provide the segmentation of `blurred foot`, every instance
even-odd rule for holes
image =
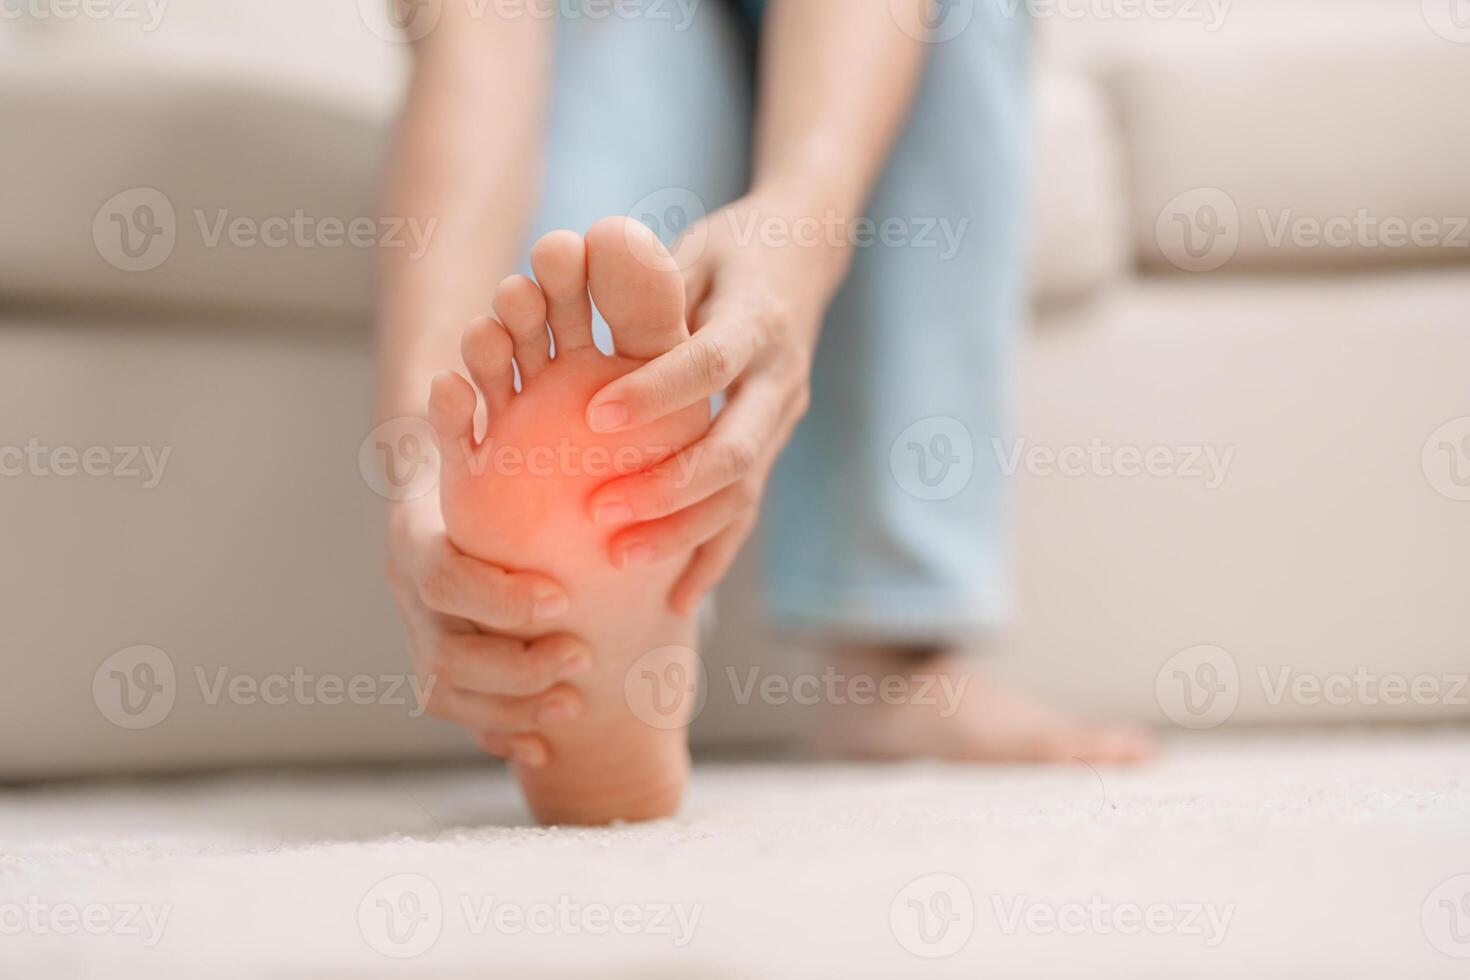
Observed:
[[[844,650],[837,667],[846,674],[872,676],[874,692],[890,692],[859,705],[851,698],[830,706],[817,740],[820,752],[837,757],[883,760],[926,758],[954,761],[1058,763],[1079,760],[1091,763],[1136,763],[1156,756],[1158,743],[1147,730],[1129,725],[1090,723],[1026,697],[977,672],[974,659],[945,651],[929,653],[901,648],[864,648]]]

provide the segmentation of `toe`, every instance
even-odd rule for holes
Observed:
[[[1118,726],[1098,726],[1085,731],[1079,743],[1088,761],[1110,764],[1122,764],[1143,761],[1153,754],[1149,740],[1145,735],[1132,729]]]
[[[593,225],[586,238],[588,275],[592,299],[611,329],[617,354],[648,360],[667,351],[689,336],[684,317],[684,290],[682,276],[675,260],[647,227],[627,217],[608,217]]]
[[[428,406],[428,419],[440,443],[441,456],[447,459],[450,455],[447,449],[461,441],[473,438],[475,402],[474,390],[466,380],[456,373],[445,371],[438,374],[433,378]]]
[[[511,337],[502,324],[488,316],[475,320],[463,335],[461,349],[462,356],[473,380],[485,398],[488,411],[493,415],[503,410],[514,395],[514,369],[513,364],[514,348]]]
[[[588,293],[587,264],[587,247],[582,237],[571,231],[554,231],[542,237],[531,250],[531,262],[534,273],[544,295],[547,310],[546,319],[554,339],[556,352],[568,351],[591,346],[593,342],[592,311]]]
[[[534,281],[524,275],[515,275],[504,280],[498,285],[493,304],[495,312],[512,338],[515,358],[523,385],[543,370],[550,360],[550,342],[546,324],[546,304],[542,291]]]
[[[1116,758],[1122,762],[1142,762],[1153,758],[1158,755],[1159,748],[1156,737],[1148,730],[1132,726],[1116,729],[1114,736]]]

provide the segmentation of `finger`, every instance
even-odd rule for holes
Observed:
[[[589,498],[588,513],[599,527],[655,520],[691,506],[746,478],[759,463],[761,446],[776,445],[784,426],[789,398],[774,383],[746,382],[720,413],[708,433],[700,441],[645,471],[612,481],[597,489]]]
[[[673,253],[676,263],[683,273],[685,290],[685,318],[691,330],[697,329],[698,313],[707,299],[712,281],[712,265],[703,260],[703,253],[708,244],[707,235],[700,235],[696,224],[676,242]]]
[[[545,692],[557,683],[585,672],[592,664],[590,647],[566,633],[541,638],[528,644],[513,638],[476,633],[451,633],[438,636],[437,647],[424,668],[442,684],[467,692],[525,697]]]
[[[565,614],[569,604],[566,593],[549,578],[533,573],[511,573],[461,553],[446,539],[416,576],[419,597],[425,606],[436,612],[465,619],[490,629],[509,630],[551,621]]]
[[[479,736],[479,744],[482,750],[493,756],[508,759],[528,768],[537,769],[542,768],[549,762],[550,754],[549,748],[544,740],[538,736],[526,734],[508,735],[496,733],[486,733]]]
[[[615,432],[647,424],[724,390],[746,369],[756,352],[756,332],[737,325],[733,318],[712,322],[667,352],[601,389],[589,403],[587,417],[589,426],[595,432]]]
[[[584,707],[581,695],[575,689],[562,685],[536,698],[518,698],[479,694],[437,684],[427,700],[427,711],[434,717],[448,721],[475,732],[510,734],[530,732],[569,721],[581,715]]]
[[[657,521],[639,525],[615,536],[609,547],[610,556],[615,567],[626,569],[649,563],[689,551],[714,537],[745,513],[750,511],[756,503],[757,491],[750,481],[740,481],[697,504]]]
[[[738,521],[701,547],[671,592],[670,605],[677,614],[687,617],[694,615],[705,596],[724,576],[735,560],[755,523],[754,513],[746,518]]]

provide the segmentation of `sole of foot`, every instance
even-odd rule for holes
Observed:
[[[499,284],[494,302],[495,316],[478,319],[464,335],[463,356],[473,383],[450,373],[435,378],[429,414],[441,444],[440,496],[448,537],[461,552],[505,569],[543,572],[561,582],[571,599],[566,613],[539,621],[526,638],[564,631],[582,637],[595,651],[591,668],[559,687],[553,707],[524,723],[547,741],[551,754],[544,767],[512,763],[532,812],[542,823],[594,825],[668,817],[678,806],[688,776],[687,718],[660,700],[658,687],[629,681],[653,657],[662,671],[694,671],[695,624],[671,611],[667,597],[689,556],[659,561],[616,549],[616,527],[600,526],[586,513],[590,496],[600,485],[665,461],[703,436],[711,419],[707,402],[690,407],[652,425],[607,435],[592,432],[585,416],[596,391],[688,338],[682,278],[673,259],[647,228],[627,218],[598,221],[585,237],[557,231],[540,240],[532,251],[533,278],[516,275]],[[604,354],[593,343],[592,302],[610,327],[616,353]],[[484,406],[484,434],[475,437],[477,403]]]

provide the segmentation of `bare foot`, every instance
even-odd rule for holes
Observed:
[[[1156,756],[1157,742],[1146,730],[1124,725],[1091,724],[1027,698],[976,672],[973,659],[942,652],[925,657],[897,649],[848,650],[837,667],[840,672],[873,677],[872,685],[863,689],[880,692],[862,699],[872,703],[858,704],[852,696],[830,706],[817,745],[825,754],[870,759],[932,758],[955,761],[1132,763]]]
[[[648,229],[625,218],[599,221],[584,239],[568,231],[548,234],[532,250],[537,280],[515,275],[500,284],[495,299],[496,318],[483,318],[466,331],[463,358],[487,406],[488,424],[482,440],[474,441],[475,388],[455,374],[435,379],[429,412],[442,448],[441,502],[449,538],[459,550],[503,568],[540,571],[559,580],[571,598],[563,617],[545,622],[539,633],[566,631],[583,637],[594,649],[594,664],[520,723],[547,739],[550,760],[514,760],[518,779],[536,818],[547,823],[593,824],[664,817],[676,809],[688,774],[687,738],[679,719],[653,726],[639,719],[668,705],[638,704],[639,686],[624,687],[629,668],[649,651],[661,649],[659,669],[694,670],[694,625],[668,609],[670,589],[687,560],[646,561],[646,555],[629,554],[586,514],[591,491],[616,477],[638,472],[692,443],[709,428],[709,405],[695,405],[652,426],[613,435],[593,434],[585,421],[586,407],[598,389],[687,338],[682,279],[673,260]],[[612,329],[617,355],[605,356],[593,345],[590,295]],[[521,371],[521,391],[513,389],[512,358]]]

